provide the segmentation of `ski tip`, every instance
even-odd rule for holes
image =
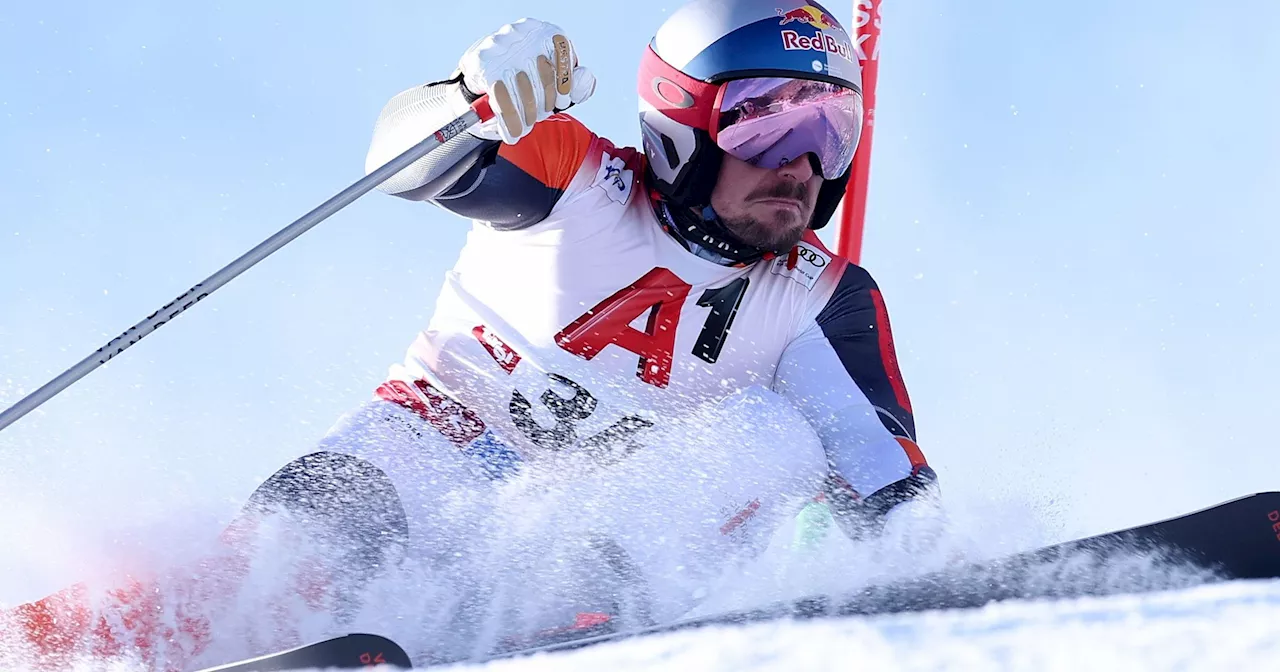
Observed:
[[[405,650],[393,641],[379,635],[364,633],[353,633],[347,635],[309,644],[297,648],[244,661],[206,669],[198,672],[283,672],[294,670],[317,668],[326,669],[360,669],[381,665],[405,669],[413,668],[412,662]]]
[[[407,652],[395,642],[385,637],[379,635],[363,633],[354,633],[346,636],[353,653],[353,661],[352,668],[367,667],[374,665],[386,665],[406,669],[412,668],[413,664]]]

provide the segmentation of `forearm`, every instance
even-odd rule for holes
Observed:
[[[855,539],[880,530],[886,515],[902,503],[919,499],[936,491],[936,476],[916,442],[914,414],[898,364],[887,311],[877,284],[865,270],[852,264],[844,266],[829,298],[816,315],[812,324],[794,340],[780,361],[775,386],[780,392],[796,401],[822,442],[832,472],[823,492],[841,527]]]
[[[887,514],[902,503],[932,496],[937,490],[937,477],[920,450],[911,439],[903,436],[903,428],[882,410],[871,403],[863,402],[832,410],[823,417],[810,419],[826,453],[830,472],[823,489],[823,494],[840,527],[853,539],[878,535]]]
[[[839,472],[832,471],[824,485],[823,494],[837,524],[850,539],[859,540],[880,535],[891,511],[906,503],[936,498],[939,493],[936,473],[929,467],[923,464],[907,476],[891,483],[865,496],[858,493]]]
[[[460,81],[456,79],[421,85],[402,92],[391,99],[383,109],[376,124],[366,160],[366,172],[371,172],[420,142],[470,109]],[[481,139],[469,133],[462,133],[378,186],[381,191],[411,200],[430,200],[449,189],[482,159],[485,152],[496,148],[498,141]]]

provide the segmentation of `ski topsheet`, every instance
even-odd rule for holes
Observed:
[[[592,636],[590,630],[577,639],[498,653],[487,660],[567,650],[639,636],[710,626],[740,624],[787,618],[801,619],[979,607],[997,601],[1012,599],[1063,598],[1149,591],[1208,581],[1280,578],[1280,491],[1248,496],[1176,518],[1013,555],[994,561],[966,566],[832,596],[819,596],[656,626]],[[310,667],[356,668],[367,665],[372,652],[380,652],[387,665],[410,667],[409,658],[395,643],[372,635],[350,635],[248,662],[214,669],[220,672],[264,672]]]
[[[318,668],[354,669],[384,665],[406,669],[413,667],[410,658],[400,646],[385,637],[368,634],[351,634],[303,646],[290,650],[246,661],[208,669],[201,672],[282,672],[289,670]]]

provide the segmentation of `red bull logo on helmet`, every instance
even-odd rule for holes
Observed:
[[[805,5],[798,8],[786,11],[779,8],[775,10],[781,18],[780,25],[787,25],[795,22],[809,25],[820,30],[827,30],[840,27],[836,20],[820,8],[812,5]]]
[[[781,25],[798,24],[807,25],[818,30],[816,35],[804,35],[793,29],[781,30],[784,50],[809,50],[833,54],[852,62],[853,48],[849,42],[841,40],[830,34],[821,31],[826,30],[843,30],[835,19],[819,7],[807,4],[798,8],[790,10],[776,9]]]
[[[831,35],[820,32],[813,36],[802,35],[793,30],[783,30],[782,34],[784,50],[809,50],[834,54],[846,60],[852,60],[852,46],[847,42],[841,42]]]

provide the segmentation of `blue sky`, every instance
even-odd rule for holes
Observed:
[[[924,447],[957,509],[976,521],[1034,518],[1048,536],[1093,532],[1181,512],[1280,484],[1272,438],[1280,313],[1276,300],[1280,173],[1278,4],[1243,0],[1227,10],[1193,2],[1032,3],[887,0],[865,262],[886,293]],[[449,74],[465,47],[507,21],[529,14],[564,26],[600,83],[579,117],[620,144],[637,143],[635,71],[646,40],[678,3],[487,2],[466,13],[437,2],[295,4],[229,1],[214,5],[141,2],[6,5],[0,18],[0,405],[14,401],[360,176],[372,125],[386,99],[404,88]],[[0,552],[0,569],[27,582],[0,586],[0,600],[70,579],[124,529],[189,516],[197,529],[216,530],[263,477],[316,440],[336,417],[366,397],[429,317],[440,281],[462,243],[467,224],[444,213],[377,194],[362,199],[0,436],[0,532],[19,541]],[[848,23],[850,7],[831,6]]]

